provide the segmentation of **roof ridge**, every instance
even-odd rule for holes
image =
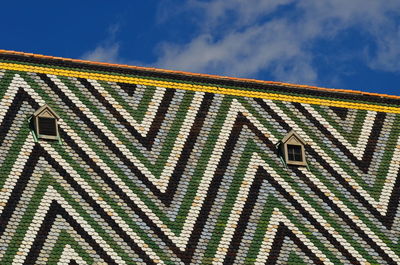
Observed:
[[[45,55],[8,50],[0,49],[0,53],[14,55],[33,57],[41,59],[46,59],[59,60],[93,65],[104,66],[114,68],[125,68],[153,72],[184,75],[188,76],[208,78],[216,80],[222,80],[242,82],[271,85],[276,85],[281,86],[323,91],[330,92],[345,93],[363,95],[396,99],[400,99],[400,96],[384,94],[347,89],[343,89],[329,88],[306,85],[295,84],[276,81],[270,81],[260,80],[248,78],[243,78],[206,74],[194,73],[190,72],[157,68],[112,63],[101,62],[86,60],[76,59]]]

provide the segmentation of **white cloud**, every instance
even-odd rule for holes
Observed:
[[[102,62],[115,63],[120,63],[121,59],[119,55],[120,48],[120,44],[116,40],[116,35],[120,28],[119,24],[114,24],[109,27],[107,31],[108,35],[107,39],[103,41],[99,44],[92,50],[85,52],[81,57],[81,59],[85,60]]]
[[[359,51],[355,51],[353,58],[359,58],[363,55],[366,64],[373,68],[388,71],[400,71],[400,30],[394,17],[400,13],[400,1],[394,0],[383,1],[371,0],[336,0],[326,1],[304,0],[300,1],[290,0],[271,1],[265,0],[218,0],[208,1],[190,0],[186,6],[186,10],[197,13],[199,24],[199,34],[185,44],[180,44],[165,42],[160,45],[158,59],[154,65],[158,67],[197,72],[239,76],[253,77],[262,71],[267,72],[276,80],[301,83],[313,83],[318,82],[318,73],[313,63],[314,58],[313,47],[318,40],[334,40],[340,33],[350,29],[359,31],[368,35],[373,42],[374,49],[368,49],[371,43],[366,43]],[[367,48],[368,54],[363,53]]]
[[[259,71],[265,69],[272,69],[273,73],[279,78],[288,78],[287,74],[301,73],[307,81],[311,81],[315,79],[315,74],[313,70],[303,64],[311,59],[300,49],[297,42],[296,29],[288,27],[286,20],[277,20],[273,23],[269,23],[258,26],[251,27],[242,32],[234,31],[225,35],[221,40],[215,40],[211,34],[203,33],[184,46],[180,46],[172,44],[164,44],[161,51],[161,55],[156,65],[165,68],[171,68],[197,72],[207,72],[217,74],[227,74],[237,76],[250,76]],[[281,40],[287,41],[276,41]]]
[[[252,23],[261,17],[265,17],[272,13],[282,6],[290,4],[294,2],[294,0],[277,0],[273,1],[259,0],[251,0],[247,1],[239,0],[232,0],[228,1],[224,0],[215,0],[206,2],[197,0],[190,0],[187,5],[187,9],[195,9],[200,10],[204,14],[206,18],[203,22],[203,26],[215,27],[219,24],[229,22],[227,23],[232,23],[232,21],[227,21],[231,16],[235,17],[234,25],[237,26],[247,25]]]
[[[373,55],[367,53],[367,57],[369,58],[368,63],[372,69],[381,70],[389,72],[400,72],[400,25],[392,29],[386,28],[380,32],[386,32],[385,34],[379,33],[375,34],[376,38],[376,51],[371,53]]]
[[[85,60],[103,62],[113,63],[117,63],[120,61],[119,56],[119,44],[117,43],[112,43],[108,44],[101,44],[97,46],[94,50],[86,52],[86,53],[81,56],[81,59]]]

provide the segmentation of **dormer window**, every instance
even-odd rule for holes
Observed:
[[[304,147],[306,143],[305,142],[299,135],[292,130],[280,141],[278,146],[280,155],[284,160],[287,165],[291,165],[306,166],[305,154],[305,150]]]
[[[46,104],[38,109],[33,115],[32,117],[34,125],[35,134],[38,139],[44,139],[57,140],[59,139],[58,124],[59,116]]]

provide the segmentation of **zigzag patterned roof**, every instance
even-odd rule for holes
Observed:
[[[398,208],[400,193],[400,97],[350,91],[322,89],[288,84],[207,76],[162,70],[100,64],[4,51],[0,51],[0,264],[395,264],[400,263],[400,222]],[[60,116],[59,127],[61,141],[34,140],[27,120],[38,108],[46,103]],[[276,144],[292,129],[306,141],[307,167],[285,166],[277,154]]]

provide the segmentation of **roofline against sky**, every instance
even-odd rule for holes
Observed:
[[[50,56],[38,54],[21,52],[9,50],[0,49],[0,53],[6,54],[15,55],[38,58],[39,59],[48,59],[65,61],[79,63],[102,66],[114,68],[125,68],[143,71],[163,73],[184,75],[188,76],[208,78],[216,80],[222,80],[262,84],[283,86],[301,88],[306,89],[340,93],[355,94],[371,96],[390,98],[395,99],[400,99],[400,96],[368,92],[361,91],[357,90],[343,89],[328,88],[313,86],[288,83],[273,81],[266,81],[254,79],[246,78],[240,78],[207,74],[194,73],[190,72],[171,70],[156,68],[136,66],[121,64],[117,64],[93,61]]]

